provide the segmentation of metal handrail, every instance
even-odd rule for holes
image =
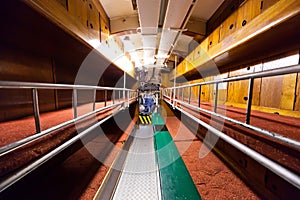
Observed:
[[[216,129],[199,119],[180,108],[176,106],[174,107],[179,110],[179,111],[193,120],[202,126],[215,135],[219,137],[225,141],[253,159],[259,163],[279,176],[285,180],[299,189],[300,189],[300,179],[299,175],[296,174],[273,161],[250,148],[243,144],[228,136],[222,132]],[[169,102],[168,103],[171,105]]]
[[[93,90],[91,89],[102,90],[119,90],[123,91],[123,90],[127,91],[131,91],[134,92],[135,90],[125,88],[105,87],[100,86],[82,85],[78,85],[64,84],[60,84],[42,83],[26,82],[6,81],[0,81],[0,88],[12,88],[19,89],[17,88],[30,89],[34,88],[39,89],[88,89]]]
[[[64,122],[60,124],[47,129],[38,133],[25,138],[9,144],[0,148],[0,157],[1,157],[13,151],[22,147],[31,142],[33,142],[51,133],[71,124],[79,121],[83,119],[99,112],[106,109],[117,106],[123,104],[123,102],[119,103],[116,103],[116,104],[105,107],[100,108],[96,110],[83,115],[74,119]]]
[[[240,76],[233,77],[221,79],[219,80],[215,80],[204,82],[197,83],[184,85],[180,86],[164,88],[165,89],[172,89],[177,88],[175,89],[190,87],[199,86],[203,85],[216,84],[235,81],[245,80],[253,78],[253,79],[258,78],[268,77],[273,76],[283,75],[287,74],[296,73],[300,72],[300,65],[298,64],[299,65],[294,65],[286,67],[258,72],[253,73]]]
[[[84,130],[78,134],[58,147],[52,150],[28,165],[18,171],[10,176],[4,178],[4,180],[1,180],[0,185],[0,193],[9,187],[28,174],[49,160],[79,140],[98,127],[112,117],[114,115],[110,115],[88,128]]]
[[[126,108],[130,103],[134,98],[135,100],[137,95],[132,95],[132,93],[136,93],[136,91],[131,89],[123,88],[103,87],[99,86],[79,85],[58,84],[42,83],[25,82],[5,81],[0,81],[0,88],[11,89],[32,89],[32,100],[36,130],[36,134],[30,136],[2,147],[0,147],[0,157],[1,157],[25,145],[51,133],[73,123],[74,123],[101,111],[107,109],[121,105]],[[49,128],[45,130],[41,131],[40,124],[40,117],[38,99],[38,89],[73,89],[72,97],[73,101],[72,103],[74,119],[67,121],[55,126]],[[87,90],[94,90],[93,99],[93,111],[90,112],[78,117],[77,114],[77,108],[78,104],[77,100],[78,96],[77,91],[82,89]],[[96,95],[96,90],[104,90],[106,95],[105,96],[105,106],[96,110],[95,111]],[[119,102],[115,102],[115,93],[113,93],[112,101],[112,105],[107,106],[107,90],[119,91]],[[122,94],[123,95],[121,98],[121,91],[125,91]],[[134,96],[131,98],[129,97]]]
[[[246,124],[250,124],[250,119],[252,104],[253,91],[254,79],[259,78],[274,76],[282,75],[300,72],[300,65],[298,64],[299,65],[294,65],[271,70],[268,70],[245,75],[227,78],[198,83],[184,85],[180,86],[165,88],[164,87],[163,92],[170,91],[170,93],[173,89],[173,98],[175,99],[177,95],[176,93],[176,89],[181,89],[182,100],[184,97],[184,88],[189,88],[189,94],[188,98],[190,103],[191,89],[191,87],[199,86],[199,92],[202,91],[201,90],[201,86],[203,85],[207,85],[214,84],[216,88],[215,96],[214,101],[214,110],[215,114],[217,112],[218,92],[218,87],[220,83],[221,83],[244,80],[249,80],[248,94],[247,101],[246,118],[245,120]],[[200,92],[199,94],[198,103],[199,108],[200,106]],[[175,106],[175,101],[173,101],[173,109]]]
[[[300,149],[300,141],[292,139],[283,135],[270,131],[251,125],[241,122],[236,120],[217,113],[194,106],[179,100],[174,100],[177,102],[183,105],[191,108],[196,110],[204,112],[228,121],[249,129],[259,133],[272,139],[274,139],[285,144],[293,147],[297,149]]]

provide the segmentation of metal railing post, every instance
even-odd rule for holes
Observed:
[[[38,92],[36,88],[33,88],[32,91],[33,106],[34,114],[35,123],[36,131],[37,133],[41,132],[40,119],[39,107],[38,98]]]
[[[191,97],[191,87],[189,87],[188,94],[188,102],[190,105]]]
[[[113,90],[112,91],[112,101],[114,105],[115,103],[115,92],[117,91]]]
[[[127,94],[127,107],[129,107],[130,103],[129,104],[130,100],[130,91],[128,89]]]
[[[214,112],[216,113],[217,112],[218,100],[218,83],[216,83],[215,94],[214,107]]]
[[[105,97],[104,101],[105,100],[104,104],[105,108],[107,105],[107,90],[104,90],[104,99]]]
[[[96,89],[94,89],[93,92],[93,111],[95,111],[96,105]]]
[[[198,100],[198,107],[200,107],[201,99],[201,89],[202,89],[201,85],[199,85],[199,89]]]
[[[175,55],[174,61],[175,59],[174,66],[174,72],[175,72],[173,85],[174,89],[173,96],[173,104],[172,105],[173,109],[175,109],[175,105],[176,93],[176,87],[175,89],[176,85],[176,73],[177,59],[177,55]]]
[[[182,98],[183,103],[184,101],[184,89],[183,87],[181,92]]]
[[[251,109],[252,105],[253,92],[254,78],[250,78],[249,81],[248,96],[247,103],[246,118],[245,122],[246,124],[250,124]]]
[[[126,101],[125,103],[126,99],[126,90],[125,92],[126,86],[126,73],[124,70],[124,83],[123,87],[124,85],[123,90],[124,88],[123,92],[124,106],[125,108],[126,104],[125,106]]]
[[[73,117],[76,118],[77,118],[77,107],[78,103],[77,96],[77,89],[73,89]]]

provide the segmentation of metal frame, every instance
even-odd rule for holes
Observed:
[[[97,90],[101,90],[108,91],[106,90],[115,91],[122,91],[127,92],[125,91],[131,92],[136,95],[137,94],[135,90],[124,88],[102,87],[98,86],[76,85],[60,84],[38,83],[26,82],[1,81],[0,82],[0,88],[13,89],[32,89],[32,93],[34,113],[36,132],[36,134],[30,136],[25,138],[2,147],[0,147],[0,157],[5,155],[21,147],[42,137],[73,123],[104,110],[121,105],[125,106],[127,100],[127,106],[129,106],[131,101],[135,99],[135,97],[121,100],[116,104],[113,97],[113,103],[108,106],[106,105],[107,99],[107,94],[105,100],[105,106],[96,110],[95,108],[96,100],[96,94]],[[73,114],[74,118],[73,119],[52,127],[45,130],[41,130],[40,120],[40,116],[38,100],[38,89],[73,89],[72,96],[72,102]],[[78,101],[78,90],[93,90],[93,111],[78,117],[77,111]]]
[[[244,80],[249,80],[249,88],[248,93],[246,118],[245,120],[246,124],[250,124],[251,110],[252,105],[253,89],[254,79],[259,78],[274,76],[296,73],[300,72],[300,64],[296,65],[276,69],[259,72],[253,73],[240,76],[227,78],[219,80],[216,80],[198,83],[184,85],[175,87],[165,88],[163,89],[166,90],[171,90],[175,91],[180,89],[181,88],[190,88],[196,86],[208,85],[215,84],[216,86],[216,90],[214,102],[214,113],[218,112],[217,111],[218,101],[218,84],[222,83],[229,82]],[[199,96],[199,100],[198,104],[200,108],[200,98]],[[190,99],[190,97],[191,93],[189,93],[188,99]],[[175,107],[175,103],[173,103],[173,108]],[[176,99],[175,95],[174,97],[174,101]]]
[[[222,132],[216,129],[204,122],[187,112],[180,108],[176,106],[176,110],[177,109],[182,113],[190,118],[202,126],[215,135],[219,137],[225,141],[253,159],[282,178],[299,189],[300,189],[300,176],[289,170],[280,165],[264,156],[255,151],[243,144],[228,136]],[[169,102],[167,103],[171,105]]]
[[[187,112],[183,109],[177,106],[177,104],[199,111],[201,111],[236,124],[254,131],[275,140],[288,145],[299,150],[300,148],[300,141],[295,140],[279,134],[250,125],[250,121],[252,102],[254,79],[259,78],[282,75],[300,72],[300,64],[282,68],[264,71],[235,77],[192,84],[184,85],[176,87],[166,88],[163,89],[163,94],[167,94],[169,90],[172,91],[178,90],[181,88],[190,88],[194,86],[199,86],[198,106],[191,105],[190,101],[186,102],[182,101],[178,98],[179,99],[173,99],[168,95],[169,101],[165,100],[169,105],[178,110],[207,129],[211,132],[230,144],[236,148],[261,164],[299,189],[300,189],[300,177],[296,174],[273,161],[265,157],[252,149],[230,137],[206,123],[202,121],[193,115]],[[218,88],[218,84],[226,82],[239,81],[249,79],[248,98],[245,123],[236,120],[217,113]],[[216,90],[214,104],[214,112],[200,108],[201,85],[209,85],[214,83],[216,86]],[[190,92],[188,98],[190,100]]]

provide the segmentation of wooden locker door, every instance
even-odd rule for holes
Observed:
[[[68,0],[68,9],[69,13],[77,19],[80,23],[86,27],[87,25],[87,1],[85,0]]]
[[[238,9],[237,18],[237,29],[240,29],[244,27],[255,17],[260,14],[260,8],[259,4],[260,0],[248,0]]]
[[[282,95],[283,83],[283,76],[278,76],[274,77],[267,77],[262,79],[261,92],[261,99],[260,106],[267,107],[276,108],[280,108]]]
[[[296,95],[295,93],[296,98],[294,107],[294,111],[300,111],[300,74],[299,72],[297,76],[297,80]]]
[[[87,24],[89,31],[93,33],[95,38],[100,39],[100,26],[99,13],[92,1],[93,0],[88,0],[87,3]]]
[[[108,24],[106,23],[104,19],[100,16],[100,25],[101,29],[100,27],[101,33],[101,42],[103,42],[107,40],[110,33]]]
[[[236,11],[226,19],[220,26],[220,42],[229,35],[236,31],[237,17],[237,11]]]
[[[216,28],[208,37],[208,49],[212,48],[214,46],[219,43],[220,39],[219,41],[220,37],[220,27]]]
[[[56,0],[59,4],[63,6],[66,10],[68,9],[67,2],[66,0]]]
[[[280,109],[291,110],[293,110],[294,106],[295,98],[295,90],[296,86],[297,74],[287,74],[289,75],[284,75],[283,82],[283,87],[281,100]]]
[[[277,3],[279,0],[261,0],[260,2],[260,6],[261,12],[262,12],[266,10],[270,7]]]

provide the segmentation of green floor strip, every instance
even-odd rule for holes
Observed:
[[[152,124],[155,125],[165,125],[165,123],[162,117],[159,113],[153,113],[152,116]]]
[[[193,181],[185,165],[169,132],[167,131],[157,131],[154,137],[156,153],[160,171],[161,186],[162,194],[162,199],[166,200],[173,199],[175,200],[188,199],[196,200],[201,198]]]

